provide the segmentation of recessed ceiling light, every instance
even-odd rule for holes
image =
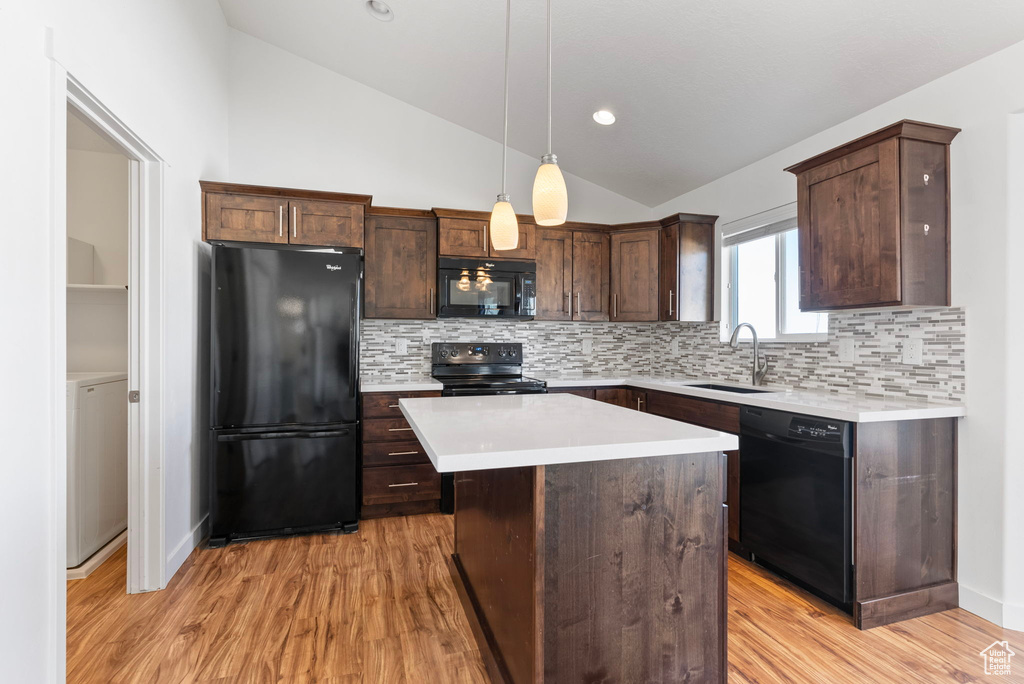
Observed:
[[[616,121],[616,117],[609,110],[598,110],[593,115],[593,119],[598,123],[602,125],[611,125]]]
[[[368,0],[365,4],[368,13],[374,18],[385,22],[392,21],[394,17],[394,13],[386,3],[381,0]]]

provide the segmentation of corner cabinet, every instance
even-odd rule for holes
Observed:
[[[519,243],[517,248],[512,250],[495,250],[491,243],[489,227],[490,213],[486,212],[436,208],[432,211],[437,218],[439,231],[438,250],[440,256],[472,258],[495,258],[525,260],[533,260],[537,258],[536,241],[536,226],[532,221],[532,217],[517,215],[519,231]]]
[[[950,304],[949,281],[949,145],[960,129],[905,120],[785,169],[797,176],[798,218],[800,245],[800,309],[806,311],[895,306],[946,306]]]
[[[676,214],[661,220],[659,321],[711,322],[715,320],[714,307],[715,249],[715,226],[718,216],[691,214]]]
[[[436,319],[437,255],[437,219],[431,211],[372,207],[365,219],[365,318],[404,319]]]
[[[611,321],[659,321],[659,228],[612,233],[610,238],[611,286]]]
[[[225,241],[336,247],[363,248],[364,217],[372,196],[271,187],[200,181],[203,197],[203,239],[207,241]]]

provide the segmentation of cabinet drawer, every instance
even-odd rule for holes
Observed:
[[[702,400],[664,392],[648,392],[648,412],[665,417],[713,429],[736,434],[739,434],[739,406]]]
[[[363,393],[362,398],[362,418],[401,418],[402,414],[398,404],[399,398],[441,397],[441,391],[425,391],[421,392],[379,393]]]
[[[375,504],[440,499],[440,476],[432,465],[423,465],[365,468],[362,475],[363,487],[362,504]]]
[[[363,420],[363,442],[384,442],[409,441],[417,438],[405,418],[376,418]]]
[[[429,463],[429,459],[421,444],[417,440],[402,442],[365,442],[362,449],[363,467],[411,465]]]

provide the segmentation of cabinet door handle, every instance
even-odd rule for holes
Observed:
[[[389,404],[388,408],[399,408],[399,405],[397,404]]]
[[[642,399],[639,397],[637,397],[637,410],[640,411],[642,410]]]
[[[292,237],[297,237],[297,207],[293,206],[292,209]]]
[[[669,308],[668,312],[669,316],[674,315],[673,304],[673,299],[674,293],[670,288],[669,295]]]
[[[430,312],[431,316],[435,314],[435,299],[434,288],[430,288],[429,300]]]
[[[577,318],[580,319],[582,315],[581,312],[581,294],[579,291],[576,293],[577,311]]]
[[[389,428],[388,430],[389,432],[402,431],[410,431],[413,429],[410,427],[407,427],[403,428]]]
[[[482,248],[486,254],[488,250],[488,243],[487,238],[488,226],[485,222],[483,229],[483,243]]]
[[[397,483],[389,484],[388,487],[391,488],[398,487],[415,486],[419,484],[418,482],[408,482],[406,483]]]
[[[613,313],[612,317],[617,319],[617,293],[613,293]]]
[[[401,452],[392,452],[388,453],[388,456],[411,455],[415,455],[419,453],[418,451],[405,451]]]
[[[279,205],[279,237],[283,237],[283,215],[284,209],[283,205]]]

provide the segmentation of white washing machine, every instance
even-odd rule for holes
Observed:
[[[67,567],[77,567],[127,527],[128,382],[126,372],[68,372],[67,377],[68,426],[67,433]]]

